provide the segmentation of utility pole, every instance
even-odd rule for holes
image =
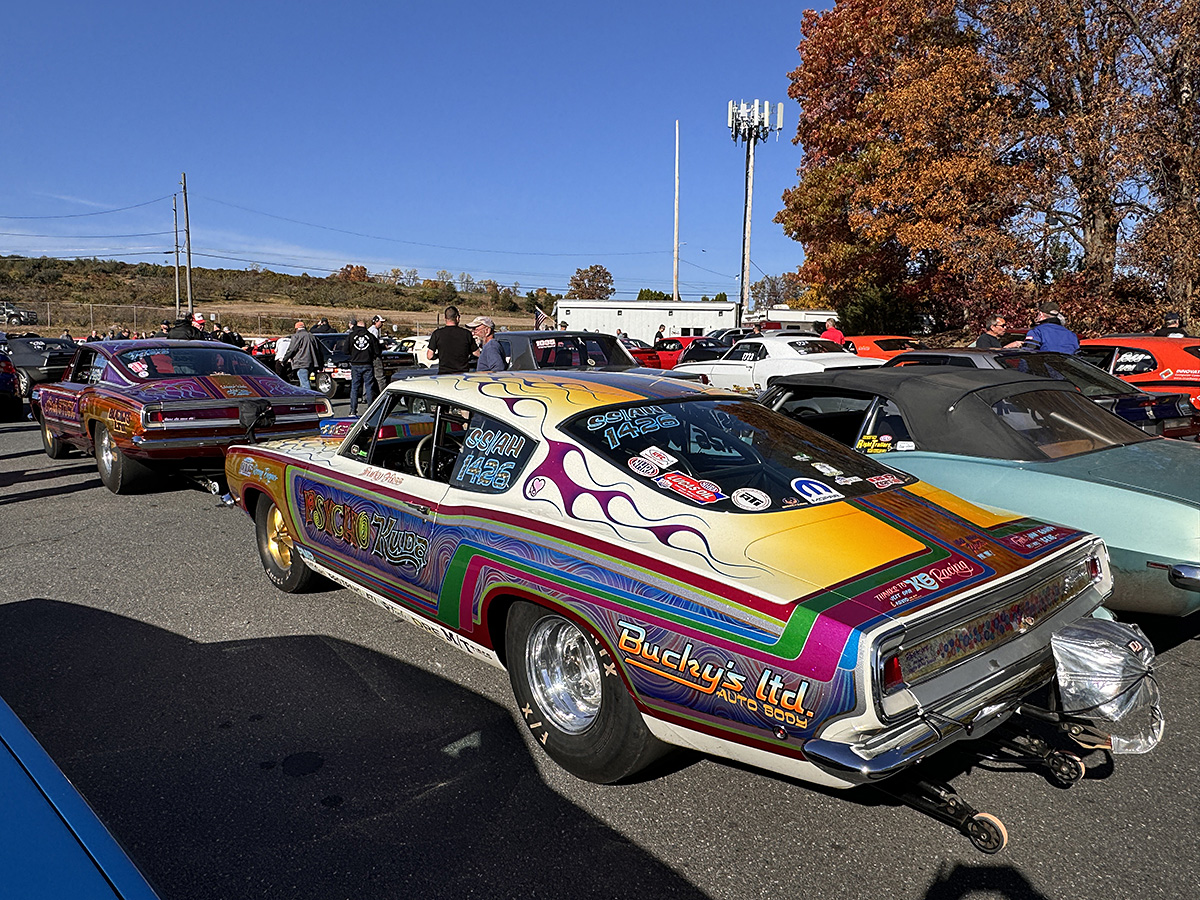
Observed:
[[[188,206],[186,182],[186,173],[182,173],[181,180],[185,218],[186,275],[186,283],[187,303],[189,318],[193,312],[191,253],[190,230],[190,220],[188,212]]]
[[[749,312],[751,212],[752,208],[754,149],[756,143],[767,138],[772,131],[778,132],[782,129],[783,103],[778,103],[776,121],[773,128],[770,121],[771,104],[768,100],[761,103],[756,99],[751,107],[744,100],[737,104],[731,100],[728,105],[727,124],[731,131],[733,141],[744,140],[746,144],[746,165],[740,303],[743,319]]]
[[[673,279],[673,297],[674,301],[680,301],[679,282],[679,120],[675,122],[675,171],[674,228],[674,256]]]
[[[176,320],[180,319],[180,287],[179,254],[178,218],[177,207],[177,195],[173,195],[172,202],[173,208],[174,230],[174,270],[175,304]]]

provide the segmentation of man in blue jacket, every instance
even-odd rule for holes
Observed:
[[[1039,307],[1035,326],[1029,330],[1024,339],[1024,349],[1030,349],[1064,353],[1070,355],[1076,354],[1080,346],[1077,335],[1063,324],[1058,303],[1053,301],[1048,301]]]

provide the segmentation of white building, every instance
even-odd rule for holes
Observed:
[[[664,334],[668,336],[693,336],[739,325],[739,303],[708,301],[615,301],[564,299],[557,302],[554,312],[555,319],[560,324],[565,322],[570,330],[585,330],[613,334],[619,329],[630,336],[652,343],[660,325],[665,327]]]

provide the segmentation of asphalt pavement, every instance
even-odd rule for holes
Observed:
[[[101,485],[92,458],[47,459],[35,423],[0,424],[0,691],[167,900],[245,898],[558,898],[674,897],[935,900],[1194,898],[1200,866],[1196,726],[1200,695],[1200,620],[1139,620],[1156,645],[1167,734],[1147,756],[1086,755],[1086,778],[1067,790],[1043,773],[981,761],[973,750],[937,756],[928,774],[949,780],[964,800],[1006,823],[1010,844],[1000,855],[981,855],[962,835],[874,790],[828,791],[706,757],[679,753],[635,784],[597,787],[558,770],[519,726],[505,673],[470,658],[343,589],[288,596],[272,587],[261,571],[250,518],[187,482],[165,482],[146,494],[116,497]]]

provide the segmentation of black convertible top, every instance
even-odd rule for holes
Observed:
[[[1007,370],[975,369],[952,366],[912,366],[856,370],[833,370],[814,374],[776,377],[771,384],[802,392],[808,387],[816,395],[828,388],[865,395],[877,395],[893,400],[903,413],[911,435],[921,449],[936,452],[995,458],[1030,459],[1031,444],[1003,424],[992,409],[992,404],[1004,398],[1031,391],[1063,391],[1081,396],[1072,384]]]

